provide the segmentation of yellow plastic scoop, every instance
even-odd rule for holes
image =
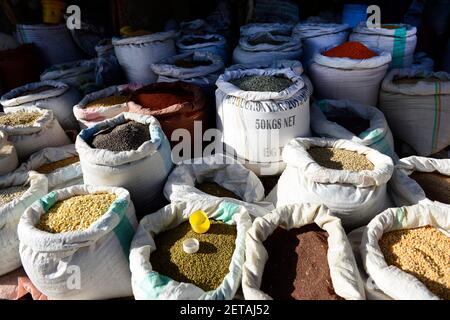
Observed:
[[[201,210],[199,210],[192,213],[189,218],[189,222],[194,232],[195,232],[200,234],[205,233],[209,230],[210,226],[210,221],[206,213]]]

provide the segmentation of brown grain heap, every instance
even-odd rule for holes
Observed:
[[[264,246],[268,253],[268,259],[265,266],[261,286],[261,290],[276,300],[343,300],[334,291],[327,258],[328,245],[327,241],[328,233],[314,224],[310,224],[302,227],[288,230],[279,227],[264,242]]]
[[[429,199],[433,201],[438,201],[443,203],[450,204],[450,177],[441,174],[436,172],[431,173],[419,172],[418,171],[412,173],[410,177],[416,181],[422,188]]]
[[[36,169],[37,172],[43,174],[47,174],[51,173],[56,170],[70,165],[79,162],[79,158],[78,156],[74,156],[72,157],[68,157],[68,158],[53,162],[45,164]]]
[[[150,259],[153,269],[159,273],[179,282],[191,283],[206,291],[215,290],[223,281],[224,277],[228,274],[232,256],[235,249],[235,245],[237,234],[237,230],[235,225],[230,225],[220,222],[211,220],[211,225],[209,231],[203,234],[198,234],[193,232],[189,223],[185,222],[175,228],[159,234],[155,237],[156,251],[151,254]],[[198,252],[194,254],[188,254],[183,251],[183,241],[189,238],[194,238],[198,240],[200,244],[200,248]]]
[[[331,169],[338,170],[345,170],[357,172],[365,170],[374,170],[374,165],[368,160],[366,156],[353,151],[342,149],[335,148],[313,147],[308,150],[310,155],[320,166]]]
[[[225,188],[214,182],[208,182],[206,181],[196,185],[196,188],[205,193],[218,197],[225,197],[232,198],[240,200],[243,200],[235,194],[229,190]]]
[[[379,242],[380,247],[383,254],[388,265],[393,265],[414,276],[418,279],[432,292],[443,299],[450,300],[450,238],[445,235],[433,227],[428,226],[419,228],[400,230],[385,233]]]

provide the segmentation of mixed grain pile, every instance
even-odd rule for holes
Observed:
[[[9,126],[30,126],[38,119],[43,115],[39,112],[35,111],[30,112],[28,111],[20,111],[16,112],[0,115],[0,125]]]
[[[26,186],[15,186],[13,187],[6,188],[4,189],[0,189],[0,207],[5,205],[10,202],[21,197],[28,189],[30,187]]]

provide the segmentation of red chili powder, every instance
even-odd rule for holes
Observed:
[[[160,90],[152,92],[145,92],[141,93],[135,98],[135,102],[144,107],[153,110],[159,110],[164,109],[173,105],[188,102],[192,102],[194,98],[192,94],[186,91],[182,90],[175,90]]]
[[[358,59],[369,59],[379,55],[371,50],[361,43],[357,42],[346,42],[338,46],[323,53],[324,56],[331,57],[343,58]]]

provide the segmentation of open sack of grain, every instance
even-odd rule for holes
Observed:
[[[417,155],[426,156],[439,152],[450,145],[450,127],[446,125],[450,120],[450,74],[443,72],[436,73],[410,69],[397,69],[391,71],[384,80],[381,87],[379,107],[384,114],[395,136],[400,140],[408,144],[415,150]]]
[[[250,36],[259,33],[264,32],[272,34],[272,35],[291,36],[295,24],[283,23],[250,23],[240,27],[240,37]]]
[[[77,131],[79,127],[77,122],[72,112],[73,107],[81,98],[81,97],[77,90],[64,83],[55,81],[45,81],[28,84],[15,89],[2,96],[0,102],[5,108],[5,110],[11,107],[37,107],[43,109],[51,110],[64,130],[69,131]]]
[[[13,107],[5,109],[5,113],[0,113],[0,131],[6,132],[8,136],[8,140],[13,144],[16,149],[19,160],[24,161],[32,154],[46,147],[57,147],[67,145],[71,143],[69,139],[61,127],[58,121],[54,116],[52,111],[33,107]]]
[[[389,185],[389,190],[392,198],[397,206],[413,205],[424,202],[437,201],[450,206],[450,159],[437,159],[413,156],[402,159],[396,164],[394,173]]]
[[[137,90],[132,94],[131,101],[127,103],[130,112],[144,115],[153,116],[158,119],[166,135],[174,147],[178,142],[172,138],[172,133],[178,129],[184,129],[188,131],[193,142],[195,125],[195,121],[202,121],[202,130],[204,131],[209,128],[210,111],[207,107],[205,95],[199,86],[178,81],[176,82],[164,82],[152,84],[141,88]]]
[[[209,52],[194,51],[173,56],[162,60],[152,65],[152,69],[158,76],[157,82],[172,82],[181,81],[199,86],[208,91],[215,91],[215,83],[222,72],[224,68],[224,63],[221,57],[213,53]]]
[[[348,236],[354,248],[355,256],[362,266],[361,274],[365,281],[366,294],[369,299],[382,300],[390,299],[399,300],[423,300],[450,299],[450,271],[448,267],[450,248],[450,220],[449,207],[438,204],[421,204],[398,208],[391,208],[376,216],[366,227],[354,231]]]
[[[245,70],[250,69],[289,69],[296,74],[300,76],[304,74],[304,70],[301,62],[296,60],[277,60],[264,63],[252,63],[236,64],[232,65],[225,70],[228,71]]]
[[[125,84],[124,86],[113,86],[88,94],[77,104],[73,108],[73,113],[78,121],[81,128],[88,128],[100,122],[114,117],[124,112],[128,111],[127,103],[130,98],[130,93]]]
[[[6,132],[0,130],[0,176],[7,174],[11,172],[17,168],[19,164],[16,150],[13,144],[8,141],[8,136]]]
[[[49,191],[63,188],[79,184],[83,184],[83,176],[77,151],[75,149],[75,144],[65,145],[67,146],[46,148],[31,155],[27,162],[25,162],[15,171],[35,171],[46,176],[48,180],[48,187]]]
[[[350,140],[376,150],[392,158],[396,158],[394,147],[394,142],[392,134],[387,122],[382,112],[376,107],[365,105],[347,100],[322,100],[315,103],[311,106],[311,127],[313,132],[321,137]]]
[[[251,165],[251,169],[259,175],[271,175],[279,173],[285,168],[281,156],[281,150],[292,138],[310,136],[309,104],[311,89],[302,78],[289,69],[278,70],[274,69],[250,69],[246,70],[227,71],[220,77],[216,83],[218,87],[216,91],[217,127],[222,133],[222,139],[226,154],[236,157],[241,161]]]
[[[377,104],[380,85],[387,72],[391,57],[390,53],[370,49],[362,44],[357,42],[346,42],[340,45],[324,49],[315,55],[309,69],[309,74],[315,89],[315,95],[320,99],[350,100],[367,105],[376,106]]]
[[[301,40],[303,49],[302,62],[307,68],[311,64],[315,54],[319,53],[323,49],[329,47],[336,46],[346,41],[348,37],[350,27],[346,24],[324,23],[298,23],[293,30],[293,37],[296,37]]]
[[[169,201],[175,202],[203,201],[208,202],[214,199],[226,197],[228,201],[232,202],[245,207],[252,216],[262,216],[268,213],[273,207],[272,203],[263,202],[265,195],[264,187],[258,177],[251,171],[240,164],[235,159],[220,154],[216,154],[218,155],[184,161],[177,165],[168,178],[164,188],[164,195]]]
[[[222,35],[216,34],[205,34],[203,35],[185,35],[180,38],[176,43],[177,48],[180,53],[208,52],[221,57],[222,61],[227,62],[228,60],[228,46],[226,40]]]
[[[368,46],[389,53],[392,57],[392,61],[390,64],[390,69],[397,68],[407,68],[411,66],[413,62],[417,39],[416,35],[417,31],[416,27],[405,24],[393,24],[383,25],[379,28],[368,28],[366,21],[364,21],[354,28],[353,33],[350,34],[349,40],[363,43]]]
[[[92,185],[122,187],[128,189],[138,212],[144,212],[151,209],[154,199],[160,195],[167,177],[172,168],[171,151],[169,142],[164,134],[158,121],[153,116],[140,115],[132,113],[123,113],[115,117],[104,121],[92,127],[81,131],[77,138],[75,145],[79,155],[85,184]]]
[[[119,38],[113,38],[112,42],[116,56],[124,72],[129,83],[147,84],[155,82],[157,78],[156,74],[151,69],[151,65],[167,57],[175,55],[176,51],[174,39],[177,34],[173,31],[138,36]]]
[[[114,50],[114,46],[112,45],[112,41],[110,38],[99,41],[95,48],[97,55],[95,73],[96,84],[101,85],[106,87],[123,83],[125,82],[123,72],[115,54]]]
[[[268,32],[263,32],[241,37],[239,41],[239,45],[234,49],[233,56],[233,64],[256,63],[267,63],[276,60],[280,60],[284,59],[289,60],[298,60],[302,54],[302,48],[301,41],[291,36],[274,35]]]
[[[46,177],[35,172],[16,172],[0,177],[0,275],[6,274],[20,267],[21,263],[19,252],[19,240],[17,232],[17,228],[20,218],[26,209],[33,203],[43,196],[48,192],[48,182]]]
[[[391,158],[375,150],[351,141],[322,138],[298,138],[291,141],[283,150],[283,160],[288,164],[280,178],[277,188],[273,190],[267,199],[273,202],[277,207],[291,204],[304,203],[323,204],[329,208],[331,212],[342,220],[342,225],[349,230],[367,224],[373,217],[392,205],[387,192],[387,183],[391,178],[394,168],[393,162]]]
[[[293,299],[302,300],[346,300],[365,299],[364,289],[352,250],[340,221],[337,217],[332,216],[326,207],[319,205],[302,204],[280,207],[265,216],[255,219],[252,226],[247,232],[246,243],[246,254],[243,273],[242,286],[245,299],[252,300],[289,300]]]
[[[87,186],[74,186],[54,191],[37,201],[25,211],[21,218],[17,229],[20,241],[20,256],[25,271],[37,289],[52,299],[106,299],[132,296],[128,258],[130,246],[137,224],[134,207],[128,191],[122,188]]]
[[[130,256],[130,267],[132,274],[132,285],[135,298],[141,300],[157,299],[162,300],[196,299],[205,300],[232,300],[240,286],[245,250],[245,237],[247,229],[251,226],[251,219],[245,208],[227,200],[211,199],[207,201],[175,202],[152,214],[148,215],[141,220],[132,244]],[[200,234],[194,233],[188,221],[191,214],[201,209],[208,216],[210,223],[210,228],[206,233]],[[199,252],[188,254],[183,251],[183,241],[188,238],[194,238],[200,241]]]

